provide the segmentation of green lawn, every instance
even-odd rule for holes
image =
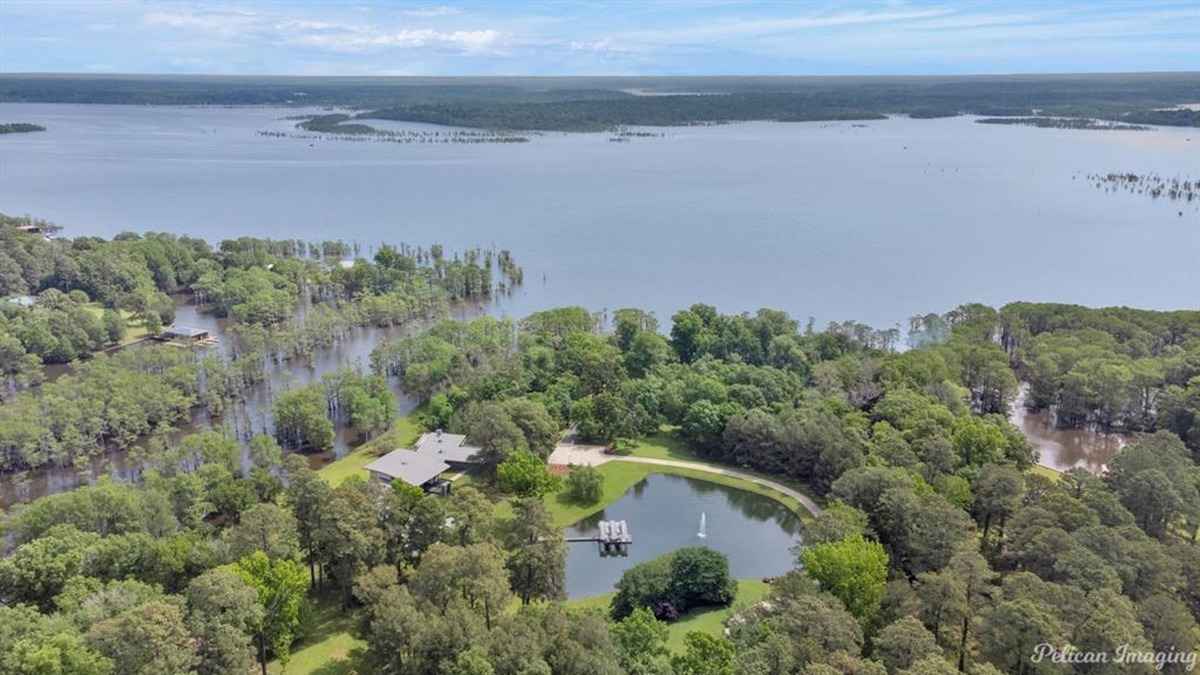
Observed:
[[[719,637],[724,635],[724,621],[735,612],[762,599],[768,592],[770,586],[758,579],[743,579],[738,581],[738,589],[734,602],[730,607],[701,609],[689,612],[668,626],[669,630],[667,646],[673,652],[683,651],[685,637],[690,632],[700,632]],[[579,609],[598,609],[607,612],[615,592],[568,601],[567,606]]]
[[[317,471],[320,476],[335,487],[354,475],[366,476],[363,467],[380,456],[398,448],[408,448],[413,446],[423,430],[419,420],[419,411],[399,418],[390,430],[370,441],[359,446],[343,457],[330,463]]]
[[[632,487],[651,473],[657,472],[660,467],[649,465],[615,461],[598,466],[597,470],[604,476],[603,495],[595,505],[583,506],[567,501],[563,492],[547,495],[544,499],[547,508],[550,512],[556,525],[565,527],[599,511],[618,500]]]
[[[1037,464],[1035,464],[1030,467],[1029,472],[1047,478],[1053,482],[1058,482],[1062,477],[1062,473],[1054,469]]]
[[[134,320],[129,312],[125,310],[118,310],[120,315],[125,319],[126,325],[126,334],[119,344],[124,345],[130,344],[138,341],[144,338],[149,334],[143,321]],[[83,305],[84,309],[96,316],[97,318],[101,317],[105,310],[104,306],[97,302],[90,302]]]
[[[276,660],[267,665],[269,672],[284,675],[346,675],[361,671],[357,664],[360,651],[366,644],[352,634],[355,612],[343,610],[338,599],[334,596],[314,598],[313,613],[308,637],[295,645],[286,669]]]
[[[663,426],[659,433],[641,439],[630,452],[630,456],[696,462],[719,468],[730,468],[760,478],[782,484],[811,498],[819,504],[823,502],[822,498],[814,494],[808,485],[779,476],[772,475],[746,468],[724,465],[705,458],[694,452],[683,438],[679,436],[677,428],[669,426]],[[697,478],[765,495],[783,503],[805,520],[811,519],[811,514],[795,500],[768,488],[746,481],[731,477],[693,471],[663,467],[662,473],[669,473]]]
[[[666,459],[688,461],[706,462],[704,458],[695,453],[679,435],[674,427],[664,426],[659,433],[640,439],[637,445],[629,453],[634,456],[658,459]]]

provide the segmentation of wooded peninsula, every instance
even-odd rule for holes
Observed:
[[[911,318],[906,335],[846,320],[819,328],[773,308],[731,316],[703,303],[678,310],[667,325],[636,307],[595,313],[577,306],[543,310],[518,320],[483,315],[452,321],[448,308],[487,300],[521,285],[524,273],[507,250],[378,245],[241,238],[218,242],[161,233],[124,233],[110,239],[45,237],[41,220],[0,218],[0,471],[72,466],[90,477],[84,487],[12,505],[2,518],[6,556],[0,559],[0,672],[128,673],[381,672],[408,674],[914,675],[1068,672],[1058,663],[1029,659],[1039,643],[1107,654],[1122,648],[1172,659],[1078,672],[1188,672],[1200,638],[1200,313],[1016,302],[997,309],[976,303]],[[567,525],[612,503],[649,473],[674,471],[769,496],[795,511],[804,524],[793,569],[771,579],[736,579],[723,553],[690,545],[628,568],[610,596],[566,600]],[[1059,425],[1121,432],[1129,440],[1101,474],[1040,469],[1036,450],[1006,416],[1024,382],[1026,405],[1054,411]],[[303,363],[363,326],[399,326],[362,362],[270,393],[269,426],[228,425],[253,385],[296,359]],[[461,434],[477,451],[467,467],[426,484],[382,480],[365,465],[416,442],[423,432]],[[172,322],[180,299],[224,319],[221,348],[126,341],[131,329],[157,336]],[[137,469],[128,481],[92,474],[92,465],[120,450]],[[338,428],[353,431],[353,447],[330,464],[314,467],[309,458],[331,447]],[[592,447],[604,463],[571,466],[554,461],[569,432],[571,448]],[[420,404],[401,415],[396,388]]]
[[[668,126],[758,120],[793,121],[871,120],[889,115],[934,118],[971,114],[992,117],[1058,117],[1107,120],[1131,125],[1200,126],[1200,111],[1190,107],[1200,89],[1200,74],[1176,73],[929,77],[581,77],[577,78],[483,77],[442,78],[364,77],[197,77],[0,75],[0,102],[79,103],[179,105],[260,105],[345,107],[360,111],[354,117],[419,122],[484,129],[565,131],[602,131],[621,126]]]

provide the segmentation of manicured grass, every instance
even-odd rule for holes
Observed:
[[[119,344],[124,345],[131,344],[144,338],[149,334],[143,321],[134,320],[129,312],[125,310],[118,310],[121,317],[125,319],[126,325],[126,334]],[[97,302],[89,302],[84,305],[84,309],[98,318],[102,316],[105,310],[104,306]]]
[[[423,430],[419,421],[418,410],[397,419],[390,430],[353,450],[343,457],[330,463],[317,471],[320,476],[335,487],[354,475],[366,477],[363,467],[380,456],[398,448],[408,448],[413,446]]]
[[[630,452],[631,456],[688,461],[707,462],[704,458],[695,453],[678,434],[676,428],[668,426],[663,426],[659,433],[640,439],[635,447]]]
[[[1062,473],[1054,469],[1037,464],[1035,464],[1030,467],[1029,472],[1047,478],[1053,482],[1059,482],[1062,478]]]
[[[672,652],[683,652],[686,635],[690,632],[701,632],[717,637],[724,636],[724,622],[735,612],[762,599],[770,588],[768,584],[756,579],[743,579],[738,581],[738,588],[734,602],[730,607],[701,609],[687,613],[678,620],[668,625],[669,631],[667,645]],[[567,601],[567,606],[578,609],[598,609],[607,612],[615,592]]]
[[[285,669],[277,660],[268,664],[269,672],[284,675],[347,675],[351,673],[364,672],[358,662],[361,651],[366,645],[352,633],[356,613],[343,610],[335,594],[314,599],[311,632],[305,640],[293,646],[292,654]]]
[[[578,505],[567,500],[563,492],[548,495],[543,499],[557,526],[565,527],[597,512],[618,500],[632,487],[651,473],[665,467],[616,461],[600,465],[597,469],[604,478],[602,498],[594,505]]]
[[[724,634],[724,622],[735,612],[764,598],[769,590],[769,585],[758,579],[738,580],[737,594],[731,607],[708,609],[689,612],[669,626],[668,648],[675,652],[683,652],[685,645],[684,641],[688,632],[700,632],[721,638]]]

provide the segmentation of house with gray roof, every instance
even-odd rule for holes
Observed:
[[[440,430],[421,435],[413,449],[396,449],[365,466],[372,477],[389,484],[397,480],[434,492],[449,493],[448,483],[439,479],[440,474],[451,469],[463,469],[477,462],[476,456],[483,448],[467,444],[465,435],[446,433]]]
[[[475,463],[475,455],[482,451],[480,447],[468,445],[465,436],[460,434],[449,434],[440,430],[423,434],[416,443],[415,450],[419,453],[439,458],[453,465],[463,465]]]
[[[411,485],[426,488],[436,483],[440,474],[450,469],[450,465],[435,457],[407,449],[397,449],[368,464],[364,467],[372,477],[389,484],[396,480],[401,480]]]

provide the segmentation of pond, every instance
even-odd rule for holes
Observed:
[[[566,586],[568,598],[580,598],[611,592],[626,569],[682,547],[704,545],[728,556],[732,575],[737,578],[761,578],[781,575],[792,569],[794,557],[790,549],[800,541],[801,520],[785,506],[766,496],[701,480],[670,475],[652,474],[635,485],[614,504],[566,529],[567,538],[595,535],[601,520],[626,520],[634,540],[626,556],[602,557],[595,543],[570,543],[567,559]],[[705,521],[705,537],[699,537],[702,514]]]

